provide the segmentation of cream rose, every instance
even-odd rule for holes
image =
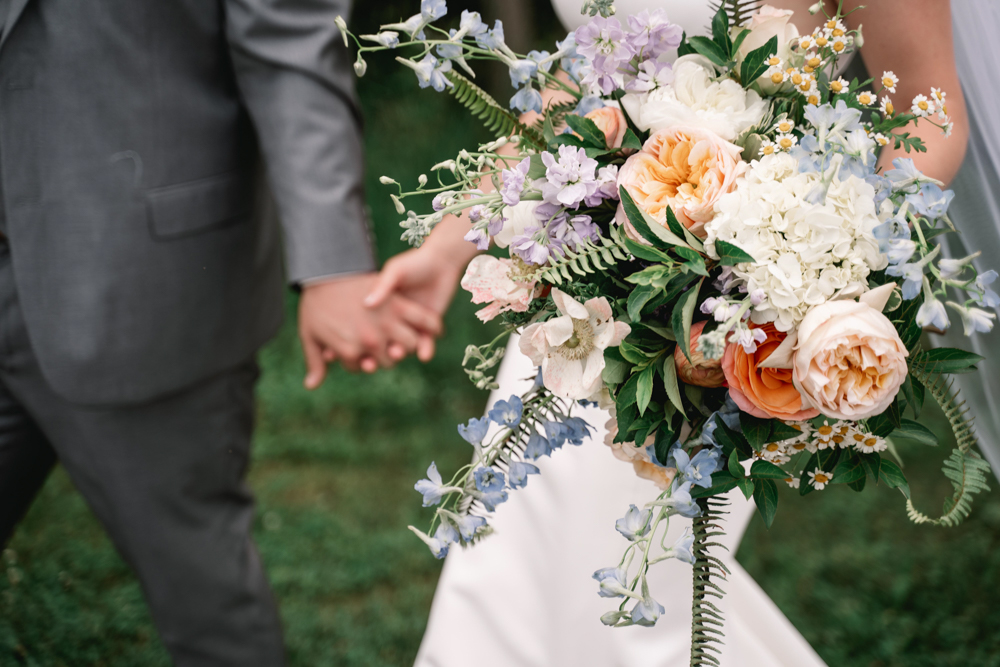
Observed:
[[[750,52],[763,46],[773,37],[777,38],[778,48],[777,55],[785,62],[791,54],[791,42],[799,37],[799,32],[795,25],[788,21],[794,13],[793,10],[779,9],[769,5],[763,5],[751,18],[749,23],[745,27],[750,29],[750,34],[746,37],[737,53],[737,62],[741,62]]]
[[[701,239],[706,236],[704,225],[713,219],[715,206],[719,198],[733,190],[746,165],[740,158],[741,149],[707,130],[696,127],[675,127],[657,132],[646,141],[641,151],[631,156],[619,171],[618,184],[625,187],[638,206],[662,224],[666,226],[666,208],[670,207],[680,223]],[[616,219],[637,238],[620,204]]]
[[[612,106],[606,106],[590,112],[584,116],[595,123],[600,131],[604,133],[608,148],[616,148],[621,146],[623,139],[628,128],[627,123],[622,112],[619,108]]]
[[[798,338],[792,360],[792,378],[804,401],[830,417],[848,420],[861,420],[880,414],[892,403],[907,375],[907,351],[891,322],[880,312],[865,303],[850,301],[831,301],[810,310],[798,327]]]
[[[746,90],[737,82],[727,78],[720,80],[712,63],[701,55],[687,55],[678,59],[673,66],[674,83],[646,93],[624,95],[621,105],[640,129],[654,132],[679,126],[698,127],[712,131],[726,141],[733,141],[747,130],[761,122],[767,110],[767,104],[756,92]]]

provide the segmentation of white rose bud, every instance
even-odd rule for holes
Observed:
[[[823,2],[817,2],[811,6],[808,11],[812,15],[814,15],[821,11],[823,7]]]
[[[379,180],[381,184],[385,185],[389,185],[398,184],[396,180],[390,177],[386,176],[381,176]]]
[[[356,61],[354,64],[354,71],[358,77],[363,77],[367,70],[367,64],[361,56],[360,52]]]

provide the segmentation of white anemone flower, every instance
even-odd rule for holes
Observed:
[[[582,304],[557,288],[553,288],[552,296],[560,315],[545,322],[532,324],[526,328],[520,339],[520,349],[537,365],[541,366],[544,386],[558,396],[573,400],[585,399],[596,394],[601,387],[602,373],[605,366],[604,349],[618,346],[631,330],[627,324],[613,321],[613,313],[607,299],[603,297],[591,299]]]

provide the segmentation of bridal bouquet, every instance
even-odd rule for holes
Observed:
[[[531,461],[589,437],[591,426],[571,413],[575,403],[596,403],[609,412],[607,444],[612,454],[660,489],[651,501],[631,506],[615,526],[628,543],[621,561],[595,573],[601,596],[622,599],[602,620],[609,625],[653,625],[663,610],[645,581],[649,566],[673,557],[695,566],[694,664],[708,663],[722,623],[706,597],[722,592],[711,580],[726,569],[707,550],[727,492],[735,488],[753,500],[767,525],[775,518],[780,483],[805,494],[841,485],[860,492],[871,483],[900,489],[914,521],[953,525],[969,514],[972,495],[986,488],[986,465],[973,448],[975,434],[946,376],[973,370],[980,357],[958,349],[921,349],[923,328],[945,329],[956,315],[967,333],[991,330],[1000,298],[990,287],[998,273],[977,274],[971,258],[943,259],[935,237],[954,230],[946,212],[954,194],[901,158],[883,173],[875,160],[880,147],[926,150],[906,128],[927,122],[950,134],[946,94],[936,88],[897,108],[892,98],[899,80],[891,71],[867,82],[837,77],[838,63],[864,39],[836,13],[812,34],[800,34],[789,21],[791,12],[731,0],[718,9],[710,37],[687,36],[660,10],[617,19],[608,0],[587,2],[591,20],[550,51],[516,54],[506,46],[500,21],[491,27],[467,10],[450,30],[436,25],[446,14],[445,0],[423,0],[419,15],[358,38],[357,72],[363,75],[367,51],[409,49],[398,61],[415,72],[421,86],[451,93],[496,132],[497,140],[433,167],[412,192],[387,177],[407,239],[417,246],[446,214],[465,215],[473,228],[466,238],[483,250],[495,245],[504,256],[481,255],[472,261],[462,282],[486,321],[498,318],[520,334],[520,348],[540,369],[530,392],[495,403],[486,415],[457,428],[475,450],[474,462],[445,480],[433,464],[416,488],[436,511],[428,533],[413,529],[438,557],[489,534],[488,515],[539,470]],[[944,408],[958,442],[943,470],[956,489],[937,519],[914,508],[894,443],[899,440],[933,443],[936,437],[917,421],[927,394]],[[472,61],[498,60],[508,67],[515,92],[507,109],[473,83]],[[495,388],[490,372],[502,355],[501,341],[466,350],[467,372],[479,388]],[[693,528],[672,546],[662,541],[673,515],[693,518]],[[433,197],[429,212],[408,211],[404,199]],[[537,114],[537,121],[525,124],[510,109]],[[559,93],[547,105],[543,90]]]

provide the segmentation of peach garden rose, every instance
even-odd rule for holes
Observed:
[[[691,357],[690,362],[679,347],[675,348],[674,359],[679,379],[687,384],[709,388],[714,388],[723,386],[725,382],[721,359],[706,359],[698,347],[698,342],[705,327],[709,322],[702,321],[691,325],[690,348]]]
[[[880,414],[892,403],[907,375],[907,351],[891,322],[882,313],[866,304],[853,301],[830,301],[809,311],[798,327],[798,339],[793,357],[792,380],[806,402],[828,416],[848,420],[860,420]]]
[[[786,334],[777,330],[774,325],[769,323],[756,328],[763,330],[767,336],[754,353],[747,353],[741,344],[733,342],[728,345],[724,354],[722,367],[729,385],[730,395],[741,410],[759,418],[774,418],[790,421],[798,421],[811,419],[819,415],[819,411],[806,404],[793,382],[791,370],[764,368],[759,366],[773,353],[786,338]]]
[[[606,106],[587,113],[584,117],[594,122],[598,129],[604,133],[608,148],[613,148],[620,147],[628,128],[627,123],[622,112],[619,108],[611,106]]]
[[[723,140],[707,129],[680,126],[656,132],[646,142],[641,151],[631,156],[620,169],[618,184],[625,187],[638,206],[666,227],[666,208],[670,207],[680,223],[701,239],[707,236],[704,227],[714,216],[714,207],[719,198],[733,190],[737,179],[747,167],[740,159],[742,148]],[[620,205],[616,219],[619,224],[624,224],[632,237],[639,238],[628,221],[623,209]]]

